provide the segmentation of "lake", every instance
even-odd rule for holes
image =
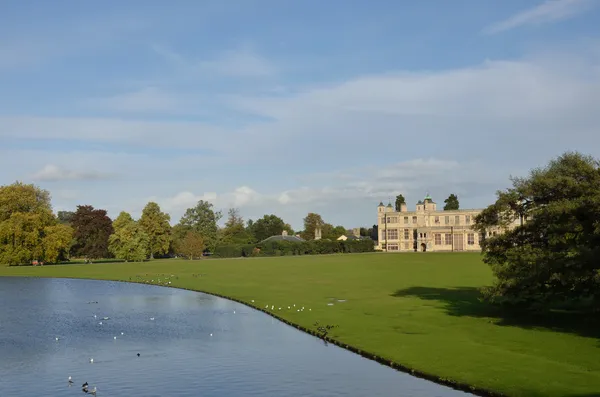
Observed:
[[[88,381],[90,389],[97,386],[97,395],[114,397],[138,395],[147,397],[208,396],[359,396],[464,397],[468,394],[402,373],[320,340],[276,320],[264,313],[234,302],[202,293],[148,285],[88,280],[20,278],[0,277],[0,395],[13,397],[41,395],[45,397],[83,395],[81,385]],[[69,375],[73,380],[73,386],[68,385]]]

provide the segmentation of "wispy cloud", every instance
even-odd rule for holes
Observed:
[[[91,181],[96,180],[109,179],[112,175],[106,173],[91,171],[78,171],[61,168],[53,164],[49,164],[30,177],[36,181],[54,182],[63,181]]]
[[[206,77],[206,73],[212,76],[219,75],[227,77],[238,77],[242,78],[253,77],[267,77],[276,75],[278,71],[277,67],[270,61],[266,58],[260,55],[249,45],[245,45],[236,49],[223,51],[213,59],[197,59],[185,56],[167,47],[160,45],[153,45],[152,48],[156,53],[175,68],[176,73],[189,77]]]
[[[526,10],[512,16],[507,19],[493,24],[484,29],[484,33],[489,34],[495,34],[526,25],[538,25],[546,23],[556,22],[562,20],[573,17],[582,13],[592,7],[599,3],[594,0],[548,0],[537,6]]]

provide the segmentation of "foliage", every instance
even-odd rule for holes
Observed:
[[[367,237],[369,237],[372,231],[364,227],[360,227],[359,232],[360,236]]]
[[[338,226],[334,227],[334,226],[328,223],[325,223],[322,227],[322,239],[328,239],[335,240],[339,237],[346,234],[347,232],[346,228],[342,226]]]
[[[218,232],[218,227],[217,223],[221,219],[222,215],[221,211],[213,211],[213,204],[200,199],[195,207],[187,209],[180,221],[181,225],[190,227],[201,235],[206,246],[212,252],[217,244]]]
[[[306,240],[313,240],[315,237],[315,231],[318,227],[322,229],[325,224],[320,214],[310,212],[304,219],[304,230],[301,236]]]
[[[458,210],[460,206],[459,203],[458,197],[454,194],[450,194],[448,198],[444,200],[445,206],[444,204],[443,210],[447,211],[452,210]]]
[[[106,210],[100,209],[95,209],[90,205],[79,205],[72,219],[72,226],[74,230],[74,237],[75,241],[71,250],[73,255],[92,259],[105,258],[109,257],[108,243],[109,237],[114,231],[111,219],[108,216]]]
[[[239,210],[236,208],[232,208],[228,210],[228,218],[225,224],[225,228],[222,230],[221,237],[219,240],[219,244],[238,244],[251,242],[253,238],[249,230],[245,226],[244,220],[239,214]]]
[[[372,240],[360,240],[334,241],[322,239],[323,240],[311,240],[302,242],[282,241],[272,241],[256,244],[233,244],[220,246],[215,249],[215,256],[222,257],[273,256],[300,255],[311,255],[341,253],[351,253],[370,252],[374,251],[374,244]]]
[[[62,224],[69,225],[71,224],[73,217],[75,213],[72,211],[58,211],[57,215],[58,221],[58,222]]]
[[[42,245],[44,253],[43,258],[46,262],[54,263],[68,259],[68,255],[73,236],[73,229],[70,225],[60,224],[44,227],[44,236],[42,240]]]
[[[143,229],[149,238],[149,249],[151,257],[164,255],[168,252],[171,240],[171,234],[170,215],[166,213],[162,212],[158,204],[154,202],[149,202],[145,207],[139,220],[139,224]]]
[[[475,218],[475,226],[481,233],[493,228],[505,228],[513,223],[513,229],[486,239],[483,243],[484,262],[489,264],[497,279],[493,286],[485,289],[484,294],[489,301],[516,306],[535,307],[571,304],[595,303],[597,308],[600,301],[600,185],[600,163],[595,159],[576,153],[566,153],[551,161],[546,167],[532,170],[528,178],[512,178],[513,187],[499,192],[497,201],[488,207]]]
[[[33,260],[38,260],[46,262],[54,262],[66,256],[64,252],[68,249],[71,239],[71,229],[67,226],[58,226],[58,221],[52,212],[49,193],[31,184],[27,185],[19,182],[9,185],[0,187],[0,263],[11,265],[29,264]]]
[[[406,201],[403,195],[401,194],[400,194],[396,196],[395,203],[395,210],[396,212],[400,212],[401,210],[401,206],[402,204],[406,204]]]
[[[267,238],[276,235],[281,235],[286,228],[285,222],[279,217],[273,214],[265,215],[261,218],[253,222],[249,222],[248,228],[254,238],[253,241],[256,242],[262,241]]]
[[[185,257],[189,257],[190,260],[194,258],[198,258],[202,257],[205,247],[204,240],[202,235],[196,231],[192,230],[187,232],[181,243],[180,247],[180,251]]]
[[[24,184],[21,182],[16,182],[12,184],[0,187],[0,222],[7,220],[12,214],[19,213],[38,213],[44,211],[51,211],[50,194],[47,190],[41,189],[32,184]]]
[[[371,229],[370,229],[371,231],[370,236],[373,241],[377,241],[379,240],[378,229],[378,225],[376,224],[375,223]]]
[[[110,235],[108,249],[117,258],[127,261],[142,261],[148,258],[150,251],[150,238],[139,222],[134,221],[129,213],[122,211],[113,223],[114,232]]]

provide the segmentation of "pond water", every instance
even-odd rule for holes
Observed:
[[[266,314],[237,303],[202,293],[147,285],[87,280],[19,278],[0,277],[0,395],[13,397],[41,395],[45,397],[83,395],[81,384],[88,382],[90,391],[95,385],[98,396],[127,396],[138,395],[147,397],[208,396],[405,396],[449,397],[469,395],[394,370],[313,337],[274,319]],[[69,375],[73,380],[73,386],[68,385]]]

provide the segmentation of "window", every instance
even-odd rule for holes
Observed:
[[[427,233],[424,233],[423,236],[424,237],[426,238],[427,237]]]
[[[417,223],[417,216],[413,216],[412,219],[412,223],[415,224]]]
[[[446,233],[445,236],[445,245],[452,245],[452,235],[450,233]]]
[[[381,224],[385,224],[386,222],[386,217],[382,217],[381,220]]]
[[[459,225],[460,223],[460,217],[461,216],[457,215],[455,217],[455,225]]]
[[[406,215],[404,218],[404,224],[408,224],[409,222],[408,221],[409,219]]]
[[[404,249],[407,250],[409,249],[409,242],[405,242],[404,245]]]
[[[398,240],[398,230],[396,229],[391,229],[389,230],[388,231],[388,239],[391,240]]]
[[[386,230],[381,230],[381,239],[382,241],[386,239]]]
[[[492,234],[494,236],[496,236],[496,231],[493,231]]]
[[[470,215],[465,215],[465,222],[468,226],[471,222],[471,218]]]
[[[435,245],[441,245],[442,243],[441,234],[438,233],[438,234],[433,235],[435,236],[434,238],[435,242],[434,240]]]
[[[474,245],[475,243],[475,237],[474,233],[468,233],[467,240],[468,245]]]
[[[420,233],[420,238],[423,238],[423,233]]]
[[[437,225],[438,224],[440,223],[439,216],[435,216],[434,221]]]
[[[409,229],[404,229],[404,239],[407,240],[410,238],[409,231]]]
[[[480,243],[484,241],[485,239],[485,232],[481,232],[480,234],[479,232],[479,239]]]
[[[398,244],[388,244],[387,249],[389,251],[398,251],[399,249]]]
[[[450,218],[449,216],[445,216],[445,223],[447,226],[450,222]]]

